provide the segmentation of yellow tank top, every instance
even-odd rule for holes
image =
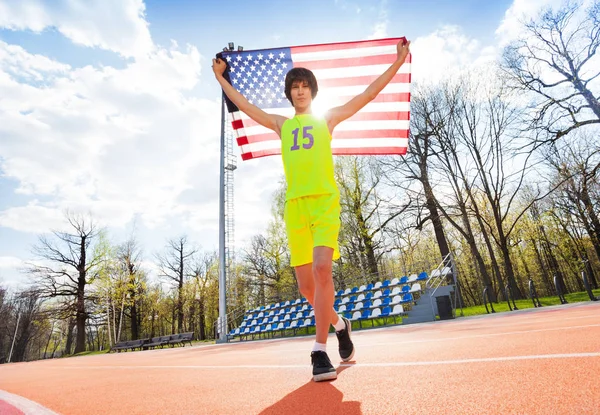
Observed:
[[[334,166],[331,148],[331,136],[325,119],[317,117],[311,114],[301,114],[285,121],[282,127],[281,132],[282,157],[287,185],[286,200],[312,195],[339,193],[334,176]]]

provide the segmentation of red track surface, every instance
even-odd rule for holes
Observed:
[[[337,381],[320,383],[311,382],[310,353],[313,337],[260,341],[70,358],[0,366],[0,389],[35,401],[60,414],[162,414],[415,414],[600,414],[600,303],[583,303],[449,321],[352,332],[357,350],[354,363],[338,364],[337,341],[333,335],[329,338],[328,351],[333,363],[339,365]]]

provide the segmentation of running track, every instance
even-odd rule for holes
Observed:
[[[199,414],[457,414],[600,414],[600,304],[588,302],[432,323],[359,331],[352,333],[357,350],[353,363],[340,364],[335,336],[330,335],[328,351],[334,365],[338,365],[338,380],[319,384],[312,382],[309,353],[313,337],[293,338],[68,358],[0,366],[0,415],[39,414],[158,414],[162,415]]]

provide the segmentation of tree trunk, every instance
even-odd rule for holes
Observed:
[[[53,332],[53,327],[54,329],[55,322],[53,321],[49,336],[44,350],[43,359],[46,359],[47,355],[47,351],[49,347]]]
[[[202,298],[199,303],[199,328],[198,326],[199,334],[199,340],[205,340],[206,338],[205,316],[204,314],[205,312],[205,308],[204,301]]]
[[[592,242],[594,249],[599,260],[600,260],[600,220],[594,208],[594,206],[589,195],[587,188],[584,188],[581,195],[581,202],[583,203],[585,210],[588,215],[589,219],[584,222],[586,230]]]
[[[73,332],[75,325],[75,321],[72,317],[71,319],[70,317],[68,325],[67,336],[64,354],[66,355],[70,355],[71,353],[72,346],[73,340]]]
[[[138,316],[136,303],[135,299],[130,310],[131,331],[132,333],[132,340],[136,340],[139,339],[140,335],[139,336]]]
[[[552,251],[552,247],[549,241],[545,232],[544,226],[540,226],[542,234],[542,244],[544,253],[546,257],[547,262],[552,270],[554,275],[557,276],[558,282],[563,294],[568,293],[567,287],[564,281],[564,278],[559,266],[558,262]],[[554,288],[551,292],[553,292],[556,288],[553,284]]]
[[[426,198],[426,204],[434,230],[434,232],[440,253],[442,259],[447,257],[450,252],[448,243],[444,231],[442,222],[437,207],[437,202],[435,198],[430,184],[428,179],[422,181]],[[445,266],[450,266],[450,264],[446,262]],[[449,257],[447,261],[449,263]]]
[[[86,347],[85,341],[86,333],[86,325],[87,315],[85,307],[85,296],[86,274],[86,236],[81,236],[80,249],[80,257],[78,269],[79,273],[78,280],[76,306],[76,325],[77,329],[76,338],[75,354],[85,351]]]

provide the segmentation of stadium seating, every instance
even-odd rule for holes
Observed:
[[[396,324],[398,317],[403,315],[412,305],[415,301],[414,295],[420,295],[423,284],[430,276],[425,272],[408,276],[396,277],[391,279],[338,290],[335,295],[334,308],[337,312],[352,321],[356,321],[359,327],[363,327],[363,322],[370,321],[374,327],[374,319],[383,319],[384,324]],[[315,326],[314,311],[305,298],[291,300],[261,306],[251,310],[247,310],[240,325],[229,332],[229,338],[240,338],[240,340],[269,337],[295,335],[302,332],[308,333],[308,328]]]

